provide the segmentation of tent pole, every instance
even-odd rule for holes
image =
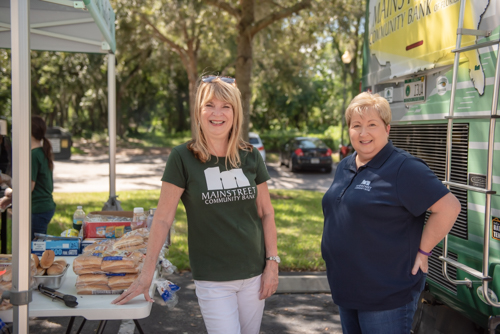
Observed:
[[[109,143],[110,169],[109,173],[110,177],[110,199],[115,199],[116,197],[116,126],[116,87],[115,64],[115,55],[111,51],[108,55],[108,125]]]
[[[12,241],[13,260],[12,265],[12,289],[11,302],[13,306],[13,317],[14,333],[29,333],[28,302],[28,294],[30,279],[31,204],[31,152],[30,148],[31,140],[31,119],[30,115],[31,103],[31,68],[29,26],[29,15],[30,5],[29,0],[11,1],[11,35],[12,89],[12,102],[13,170],[17,171],[13,175],[12,184],[14,189],[12,199],[13,204]]]

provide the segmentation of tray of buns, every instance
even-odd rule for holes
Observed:
[[[52,275],[35,275],[34,278],[37,286],[42,283],[44,287],[52,288],[53,289],[59,289],[63,283],[66,276],[66,273],[70,265],[68,264],[67,263],[62,272],[63,273]]]
[[[67,264],[66,260],[61,258],[57,260],[55,258],[55,254],[53,250],[46,250],[40,258],[33,254],[31,255],[34,259],[35,264],[36,268],[36,275],[33,275],[37,286],[41,284],[48,288],[57,289],[61,286],[64,280],[69,264]]]

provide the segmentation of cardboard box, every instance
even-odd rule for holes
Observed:
[[[83,228],[84,230],[84,238],[107,238],[120,237],[126,232],[130,231],[130,221],[97,221],[90,222],[85,219]],[[115,216],[133,219],[133,211],[95,211],[88,214],[91,215],[98,215]],[[123,227],[118,230],[120,232],[115,235],[115,231],[117,227]]]
[[[53,250],[56,256],[76,256],[80,254],[81,246],[81,239],[77,237],[73,238],[55,237],[47,236],[49,237],[39,239],[39,237],[32,241],[31,246],[31,253],[41,256],[45,250]]]

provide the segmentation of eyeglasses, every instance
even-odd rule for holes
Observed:
[[[202,77],[202,81],[206,83],[210,83],[214,80],[218,78],[222,81],[229,84],[232,84],[236,82],[235,78],[234,78],[227,76],[221,76],[207,75],[209,76],[204,76]]]

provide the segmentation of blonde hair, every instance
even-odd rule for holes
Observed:
[[[356,113],[362,116],[371,108],[377,111],[381,119],[384,121],[385,125],[389,125],[391,121],[392,116],[390,107],[388,101],[384,98],[377,94],[373,94],[366,92],[364,92],[359,94],[353,98],[345,112],[345,117],[347,126],[350,126],[351,120],[354,113]]]
[[[241,101],[241,94],[235,83],[231,84],[224,82],[219,78],[217,78],[208,83],[202,81],[198,87],[195,100],[194,113],[194,121],[197,126],[192,139],[187,148],[192,151],[196,158],[204,163],[210,160],[211,156],[208,146],[208,142],[201,128],[201,114],[203,106],[209,101],[214,98],[230,104],[233,108],[233,124],[228,136],[228,146],[226,154],[226,169],[229,160],[229,165],[233,168],[238,168],[241,163],[239,152],[240,149],[252,152],[253,146],[243,141],[241,137],[243,118],[243,111]]]

